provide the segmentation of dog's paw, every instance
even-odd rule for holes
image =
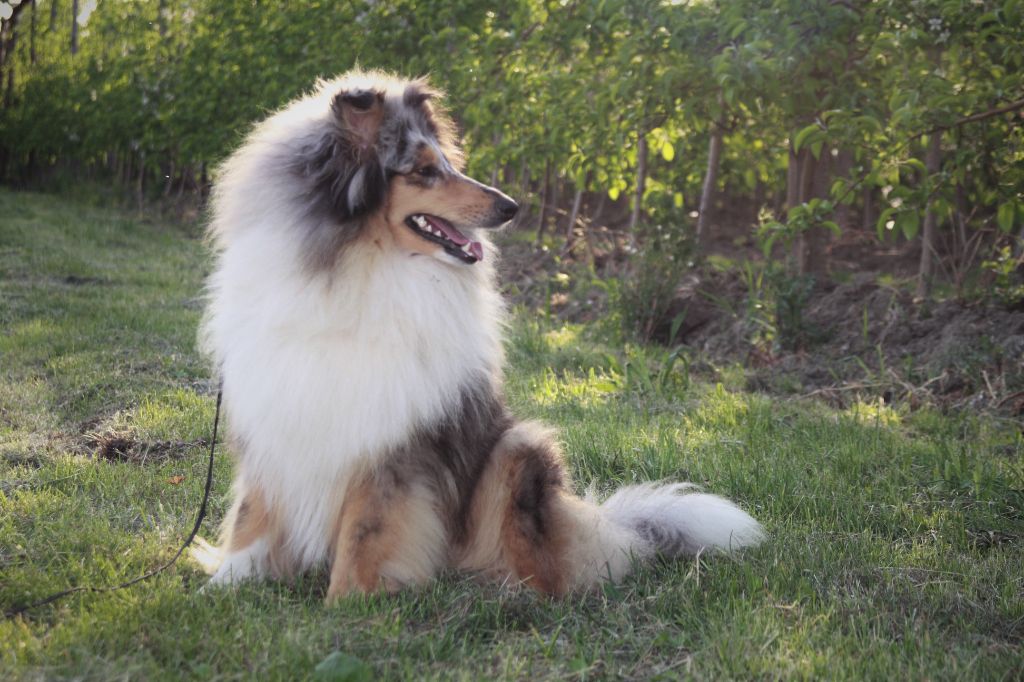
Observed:
[[[267,552],[264,540],[259,540],[241,550],[227,554],[214,573],[211,578],[201,590],[202,593],[211,588],[235,585],[244,581],[262,578],[266,575]]]

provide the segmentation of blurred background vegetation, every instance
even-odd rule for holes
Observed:
[[[674,2],[648,0],[300,2],[227,0],[9,0],[2,2],[0,176],[7,185],[69,190],[102,185],[133,206],[169,208],[196,220],[220,161],[236,146],[251,124],[324,78],[358,65],[429,77],[447,92],[469,152],[469,173],[508,191],[528,205],[505,249],[510,293],[539,310],[577,322],[608,317],[641,342],[681,343],[767,367],[816,347],[833,349],[813,371],[804,371],[803,385],[859,376],[900,376],[881,383],[910,394],[928,382],[964,402],[978,397],[1000,405],[1022,399],[1024,185],[1024,0],[750,0]]]

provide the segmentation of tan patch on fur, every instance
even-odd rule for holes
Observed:
[[[433,504],[433,496],[428,487],[417,481],[404,481],[388,471],[364,479],[348,488],[340,513],[327,599],[328,604],[352,592],[370,592],[380,589],[395,591],[405,586],[425,582],[434,577],[444,561],[447,547],[443,523]]]
[[[462,174],[446,176],[428,187],[417,184],[400,175],[393,178],[390,184],[385,205],[378,215],[375,232],[379,235],[382,229],[391,237],[391,245],[409,252],[430,255],[442,249],[440,245],[415,234],[409,226],[405,224],[405,219],[414,214],[426,214],[438,216],[454,224],[473,224],[479,217],[488,213],[494,202],[494,196],[486,194],[485,189]]]
[[[508,501],[508,505],[501,529],[502,538],[514,576],[541,592],[557,596],[564,594],[569,587],[567,558],[569,519],[562,504],[563,492],[549,489],[545,494],[549,496],[539,502],[537,508],[524,510],[514,497]],[[514,463],[510,469],[509,485],[514,486],[532,485],[524,480],[529,475],[530,461],[523,459]]]
[[[270,527],[270,515],[262,493],[257,489],[251,489],[242,496],[235,508],[235,512],[230,534],[230,539],[227,545],[228,550],[232,552],[240,551],[265,535]]]
[[[275,509],[270,506],[264,493],[259,487],[247,487],[235,497],[235,502],[225,518],[220,542],[220,546],[232,553],[242,550],[261,539],[266,541],[268,554],[267,559],[272,574],[278,577],[290,577],[296,573],[297,567],[294,560],[284,551],[285,539],[280,516]]]
[[[474,496],[470,520],[469,541],[458,559],[459,568],[479,572],[492,579],[521,581],[541,592],[560,596],[572,587],[571,564],[569,555],[570,535],[573,524],[572,498],[564,489],[566,483],[559,450],[549,432],[533,424],[520,424],[508,432],[499,444]]]

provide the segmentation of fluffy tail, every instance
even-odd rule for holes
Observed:
[[[671,557],[686,555],[692,556],[705,551],[731,551],[759,544],[765,537],[763,529],[757,521],[729,500],[716,495],[699,492],[692,483],[650,483],[629,486],[619,489],[600,506],[601,510],[614,524],[628,528],[637,533],[650,550]]]
[[[703,551],[730,551],[758,544],[765,536],[759,523],[725,498],[699,492],[689,483],[632,485],[620,489],[600,505],[591,495],[584,499],[574,496],[561,452],[551,432],[533,423],[519,423],[503,435],[481,480],[469,513],[470,538],[458,564],[462,568],[527,584],[543,592],[559,594],[623,578],[637,562],[660,554],[666,556],[694,555]]]
[[[696,555],[703,552],[728,552],[759,544],[766,537],[759,523],[733,503],[719,496],[700,492],[690,483],[652,483],[627,486],[618,490],[601,505],[591,496],[581,500],[564,491],[558,502],[552,505],[552,518],[561,518],[561,525],[569,529],[563,589],[585,589],[606,581],[617,581],[630,572],[636,564],[659,555],[670,558]]]

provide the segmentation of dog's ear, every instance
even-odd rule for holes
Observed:
[[[419,115],[422,127],[430,131],[437,139],[445,156],[454,167],[460,170],[464,169],[464,157],[458,142],[458,137],[454,123],[445,109],[443,103],[444,93],[430,86],[424,78],[409,82],[403,93],[403,104]]]
[[[430,87],[424,80],[419,80],[411,82],[407,85],[403,93],[403,104],[412,109],[419,109],[428,101],[435,98],[440,97],[441,93]]]
[[[370,152],[377,140],[384,114],[384,92],[371,90],[344,90],[337,94],[332,101],[332,108],[341,132],[361,158]]]
[[[376,150],[376,143],[384,117],[384,95],[375,90],[341,91],[331,98],[331,123],[297,149],[292,167],[304,185],[308,211],[313,220],[308,223],[311,227],[306,236],[307,261],[314,270],[332,267],[344,246],[361,233],[363,226],[362,218],[380,207],[386,196],[388,180]]]
[[[339,141],[334,150],[335,157],[332,164],[338,171],[331,185],[333,200],[339,218],[345,220],[359,217],[377,208],[383,200],[386,192],[387,180],[375,147],[384,117],[384,93],[376,90],[357,89],[341,91],[333,97],[331,106],[338,128]]]

